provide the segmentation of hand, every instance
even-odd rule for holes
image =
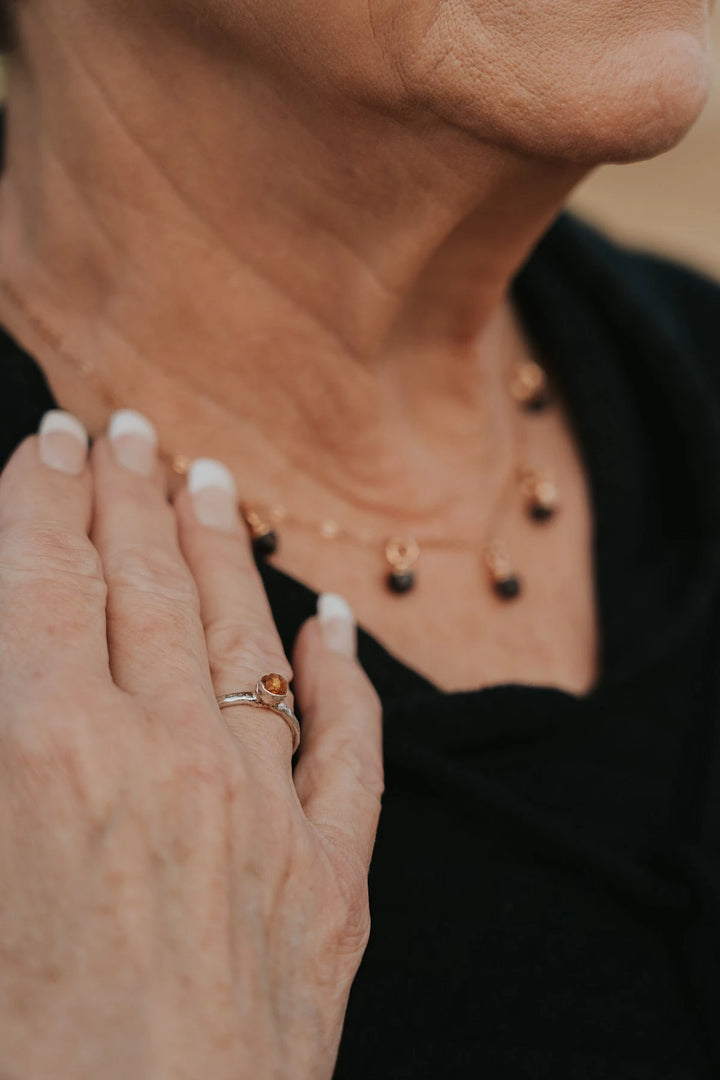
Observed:
[[[376,830],[382,789],[380,702],[353,655],[353,622],[308,620],[300,632],[293,658],[304,727],[298,765],[291,769],[291,732],[275,712],[242,705],[220,712],[214,695],[254,686],[259,675],[273,671],[292,678],[224,469],[201,463],[170,507],[149,427],[139,417],[115,425],[115,439],[98,439],[88,463],[84,432],[67,414],[52,413],[13,456],[0,480],[0,1075],[11,1080],[210,1078],[214,1080],[321,1080],[332,1075],[348,994],[368,938],[367,873]]]

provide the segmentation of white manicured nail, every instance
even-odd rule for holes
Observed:
[[[190,466],[187,481],[196,517],[201,524],[211,528],[229,532],[237,532],[239,522],[237,488],[231,472],[221,463],[212,459],[196,459]]]
[[[88,445],[88,436],[85,428],[79,420],[69,413],[59,410],[52,410],[43,415],[39,428],[39,455],[43,464],[55,470],[78,476],[84,469],[87,457]]]
[[[331,651],[351,657],[355,656],[357,644],[356,621],[353,611],[345,599],[337,593],[324,593],[319,595],[317,603],[317,613],[326,647]]]
[[[136,474],[148,477],[154,473],[157,461],[158,436],[152,423],[141,414],[133,410],[123,409],[115,412],[110,419],[107,435],[113,449],[116,461],[123,467]]]

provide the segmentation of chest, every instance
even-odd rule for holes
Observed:
[[[403,596],[391,593],[384,582],[387,569],[379,552],[356,550],[341,544],[319,546],[314,538],[290,536],[275,561],[283,569],[318,591],[340,592],[350,602],[360,625],[373,635],[391,654],[445,691],[473,689],[505,682],[552,686],[574,693],[585,693],[596,680],[598,652],[592,512],[583,467],[569,445],[559,469],[562,504],[556,520],[538,527],[511,507],[498,526],[522,587],[518,598],[505,601],[494,591],[481,550],[422,550],[415,568],[416,585]]]

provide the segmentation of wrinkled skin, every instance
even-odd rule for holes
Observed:
[[[0,225],[2,266],[47,324],[91,358],[123,401],[140,390],[151,407],[162,404],[172,446],[189,437],[261,490],[268,460],[283,477],[304,450],[309,515],[323,516],[331,462],[348,509],[431,512],[456,487],[494,493],[494,479],[468,463],[466,432],[478,429],[465,345],[511,318],[503,303],[512,274],[587,165],[655,153],[672,145],[697,115],[707,90],[706,5],[700,0],[244,0],[21,0],[19,50],[10,81],[11,135]],[[79,478],[49,474],[32,439],[17,452],[0,484],[0,1070],[14,1078],[189,1077],[320,1080],[331,1076],[348,993],[369,933],[366,879],[382,791],[379,703],[354,658],[329,653],[312,624],[302,634],[292,663],[306,723],[299,765],[290,773],[287,730],[253,714],[227,729],[212,696],[271,668],[291,674],[238,525],[228,536],[197,527],[185,494],[169,509],[158,473],[153,483],[123,474],[102,440]],[[64,402],[96,420],[105,413],[74,370],[46,348],[41,358]],[[384,409],[407,379],[420,417],[443,412],[446,461],[421,439],[427,425]],[[283,424],[247,430],[236,417],[262,414],[266,392],[258,370],[282,388]],[[206,392],[218,386],[214,413],[172,401],[165,373],[187,392],[196,389],[200,356]],[[507,331],[483,339],[484,373],[501,372]],[[474,611],[454,611],[446,598],[469,593],[442,580],[442,612],[462,628]],[[43,351],[22,313],[0,311],[20,340]],[[482,527],[485,507],[459,519],[458,534]],[[567,612],[541,610],[540,626],[572,624]],[[578,562],[573,595],[591,587],[586,564]],[[573,566],[574,536],[556,562]],[[480,655],[480,640],[451,646]],[[425,620],[398,635],[427,634]],[[193,265],[192,290],[181,270]],[[492,612],[480,628],[493,634]]]
[[[209,0],[152,0],[151,11],[176,27],[221,34],[227,46],[292,83],[350,96],[403,118],[435,115],[484,139],[526,151],[589,164],[652,155],[674,144],[695,118],[708,90],[707,0],[599,0],[593,4],[569,0],[311,0]],[[119,20],[126,19],[127,4],[120,5]]]
[[[291,740],[285,723],[269,711],[240,706],[219,713],[214,693],[253,684],[260,668],[291,676],[240,522],[220,530],[199,524],[185,490],[172,508],[164,500],[162,477],[143,478],[116,464],[105,440],[95,444],[92,462],[76,477],[43,466],[35,437],[21,445],[0,480],[0,861],[0,1072],[11,1079],[108,1077],[317,1078],[331,1076],[348,992],[368,936],[367,873],[382,789],[378,699],[353,657],[326,649],[315,619],[304,626],[297,650],[297,685],[308,712],[302,765],[291,775]],[[96,496],[91,540],[87,534],[94,485]]]

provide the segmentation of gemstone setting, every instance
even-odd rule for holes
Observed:
[[[256,696],[258,700],[265,704],[274,705],[284,701],[289,691],[289,685],[286,679],[277,673],[269,673],[261,677],[258,681],[256,688]]]

